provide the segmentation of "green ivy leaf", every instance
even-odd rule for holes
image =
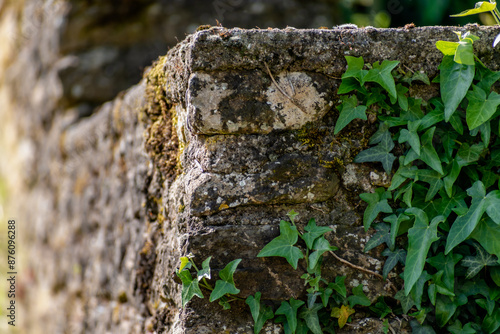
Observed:
[[[463,143],[457,153],[457,158],[459,158],[462,166],[464,166],[475,162],[479,160],[480,156],[484,150],[485,149],[484,144],[480,143],[479,144],[475,144],[471,146],[467,143]]]
[[[472,238],[479,242],[479,243],[488,253],[493,254],[500,258],[500,243],[497,241],[500,240],[500,225],[495,224],[491,219],[483,219],[478,225],[471,235]]]
[[[223,310],[229,310],[231,307],[226,296],[222,296],[219,300],[218,298],[218,302],[223,308]]]
[[[465,38],[460,40],[458,44],[456,52],[454,57],[454,61],[460,64],[469,65],[475,66],[474,56],[473,41],[473,40],[469,38]]]
[[[414,300],[412,299],[411,295],[405,295],[405,293],[403,290],[399,290],[394,297],[395,299],[399,300],[404,313],[406,314],[415,304]]]
[[[500,71],[495,72],[486,67],[481,63],[477,63],[475,80],[477,80],[477,86],[482,89],[486,92],[490,92],[491,88],[492,85],[500,79]]]
[[[270,307],[269,307],[260,303],[261,293],[256,291],[255,297],[251,295],[247,297],[246,302],[247,306],[248,304],[255,324],[254,327],[254,334],[258,334],[264,325],[267,320],[272,319],[274,315]]]
[[[346,276],[337,276],[335,279],[335,283],[332,283],[332,282],[328,284],[328,288],[335,290],[338,294],[344,298],[346,298],[347,292],[345,284],[345,280]]]
[[[422,110],[422,99],[420,98],[415,98],[409,97],[408,100],[409,107],[408,110],[403,110],[401,113],[401,119],[403,119],[409,121],[416,121],[421,119],[425,116],[423,111]]]
[[[217,280],[215,287],[210,296],[209,300],[212,302],[220,298],[226,294],[237,294],[241,291],[236,288],[233,278],[234,273],[238,265],[241,261],[241,259],[236,259],[227,264],[225,268],[220,271],[219,274],[220,280]]]
[[[356,90],[360,92],[365,95],[368,94],[367,89],[362,86],[361,85],[357,78],[351,77],[346,77],[348,78],[343,78],[341,84],[338,89],[337,93],[338,95],[350,93],[351,91]]]
[[[376,133],[374,135],[378,135],[377,140],[380,138],[378,145],[365,150],[361,152],[355,157],[354,162],[360,163],[365,162],[381,162],[384,169],[388,174],[391,172],[393,163],[396,157],[390,152],[394,147],[394,143],[392,140],[390,132],[387,130],[380,134]],[[369,144],[373,144],[372,138]]]
[[[484,319],[481,327],[486,333],[490,334],[496,332],[500,326],[500,310],[498,307],[491,316],[487,315]]]
[[[421,181],[429,184],[429,188],[425,197],[425,201],[429,201],[434,198],[434,197],[439,191],[443,186],[442,175],[435,171],[427,169],[415,169],[403,172],[402,175],[413,179],[416,181]]]
[[[442,168],[440,159],[436,151],[435,151],[433,143],[432,143],[435,130],[435,126],[429,129],[422,135],[421,140],[422,145],[421,149],[421,153],[419,158],[429,166],[440,174],[443,174],[443,170]]]
[[[330,246],[329,242],[322,236],[316,240],[313,247],[314,252],[312,252],[309,256],[309,269],[312,270],[315,268],[320,258],[325,252],[337,250],[338,248]]]
[[[375,82],[381,85],[392,97],[396,98],[397,94],[394,79],[391,73],[394,68],[399,64],[399,61],[394,61],[384,60],[381,65],[379,62],[375,62],[372,69],[370,69],[362,81],[365,82]]]
[[[443,282],[444,270],[441,270],[439,271],[433,275],[432,279],[433,283],[430,285],[433,285],[435,289],[435,292],[444,295],[452,297],[456,297],[453,291],[449,290]],[[433,296],[434,300],[437,296]]]
[[[445,105],[445,121],[449,121],[451,117],[456,110],[460,103],[466,95],[469,88],[472,83],[474,76],[474,65],[463,65],[455,62],[452,56],[444,56],[440,66],[440,76],[441,80],[440,87],[441,96]]]
[[[285,315],[286,319],[287,319],[287,323],[292,333],[295,333],[297,326],[297,312],[300,307],[304,304],[304,301],[296,300],[292,298],[291,298],[289,302],[285,301],[281,301],[281,305],[275,313],[277,315],[282,314],[280,315]]]
[[[420,139],[418,134],[417,131],[421,122],[422,121],[418,120],[416,121],[409,121],[408,124],[408,129],[401,129],[400,134],[398,141],[400,143],[408,142],[408,143],[413,150],[418,154],[416,155],[420,155]]]
[[[489,266],[498,266],[498,258],[487,253],[480,245],[473,244],[477,251],[475,256],[467,256],[461,261],[461,265],[468,268],[467,270],[466,279],[471,279],[479,273],[484,267]]]
[[[489,145],[491,136],[491,123],[492,122],[488,121],[484,123],[478,128],[481,134],[481,140],[482,140],[485,147],[486,149]]]
[[[298,239],[298,232],[295,226],[293,226],[288,222],[282,220],[280,223],[280,235],[274,239],[263,248],[256,257],[266,257],[275,256],[284,257],[293,268],[297,269],[298,260],[303,258],[304,256],[301,250],[294,246]]]
[[[421,325],[418,321],[414,319],[415,320],[411,320],[410,323],[412,330],[412,334],[436,334],[436,332],[428,325]]]
[[[205,298],[198,284],[198,280],[194,279],[188,269],[183,271],[177,272],[177,276],[181,279],[182,283],[182,293],[181,291],[182,304],[183,308],[194,296],[198,296],[200,298]]]
[[[326,233],[330,232],[333,230],[329,227],[321,226],[317,226],[316,223],[315,219],[310,219],[307,226],[303,229],[307,232],[300,236],[305,242],[308,249],[312,251],[313,247],[314,241]]]
[[[295,219],[299,214],[292,209],[292,210],[287,213],[287,215],[290,219],[293,224],[295,221]]]
[[[477,333],[472,327],[471,323],[467,323],[466,325],[462,327],[462,323],[458,320],[456,320],[452,325],[447,327],[447,330],[452,334],[473,334]]]
[[[481,299],[476,299],[476,303],[482,308],[487,311],[488,315],[492,315],[496,305],[495,301],[490,299],[488,296],[487,298]]]
[[[406,94],[409,90],[408,88],[400,84],[396,85],[397,97],[398,104],[402,110],[408,110],[408,97],[407,99]]]
[[[493,115],[496,112],[497,108],[500,104],[500,95],[495,92],[491,92],[488,96],[484,90],[473,84],[473,90],[468,92],[467,95],[469,102],[466,112],[466,118],[467,124],[471,130],[481,125],[489,120]]]
[[[377,188],[374,193],[366,193],[360,194],[360,198],[364,201],[368,203],[368,207],[366,209],[364,213],[363,220],[364,227],[366,232],[368,230],[371,224],[376,218],[380,212],[388,213],[392,213],[392,209],[389,205],[387,201],[391,196],[390,192],[386,192],[384,188]]]
[[[429,281],[433,276],[429,274],[424,270],[417,281],[413,287],[411,292],[410,294],[415,302],[417,309],[421,310],[421,305],[423,294],[425,283]]]
[[[432,266],[438,271],[443,270],[443,278],[442,280],[447,289],[454,292],[455,269],[455,265],[464,257],[459,254],[455,254],[451,253],[446,256],[442,253],[440,253],[434,257],[428,258],[426,262]]]
[[[453,190],[453,186],[459,175],[462,168],[466,163],[464,164],[463,160],[457,159],[453,159],[453,160],[449,166],[451,166],[448,175],[445,176],[443,180],[446,193],[447,193],[448,197],[452,197]]]
[[[377,298],[377,302],[373,305],[369,307],[372,312],[373,312],[381,319],[390,314],[394,311],[389,307],[385,301],[383,296],[381,296]]]
[[[401,223],[409,220],[411,218],[403,214],[401,214],[397,216],[396,215],[392,215],[385,218],[384,219],[385,222],[389,222],[391,224],[390,235],[391,240],[390,244],[393,246],[395,245],[395,241],[397,236],[398,236],[399,230]]]
[[[371,237],[366,244],[363,252],[367,252],[372,249],[384,243],[386,243],[391,250],[394,246],[391,242],[391,237],[390,232],[391,228],[388,224],[380,223],[374,226],[377,232],[373,235]]]
[[[363,286],[364,285],[360,284],[358,286],[353,288],[352,291],[352,295],[348,297],[347,298],[350,307],[352,308],[357,305],[365,306],[369,306],[372,304],[371,303],[370,299],[368,299],[363,291]]]
[[[421,131],[426,129],[444,120],[444,115],[443,111],[436,109],[435,109],[425,115],[420,121],[420,125],[417,131]],[[443,109],[444,111],[444,107],[443,105]]]
[[[493,267],[489,269],[490,275],[490,276],[497,286],[500,287],[500,267]]]
[[[358,57],[358,58],[350,56],[345,56],[345,58],[347,62],[347,68],[346,72],[342,75],[342,79],[349,78],[356,78],[359,82],[363,83],[363,79],[365,75],[366,75],[368,71],[367,70],[363,70],[364,65],[364,61],[362,57]]]
[[[357,119],[367,120],[366,111],[367,107],[362,105],[358,107],[358,101],[355,95],[352,95],[344,101],[338,108],[340,114],[338,119],[335,125],[334,134],[337,134],[354,119],[359,118]]]
[[[454,209],[465,209],[467,212],[467,206],[464,199],[467,195],[463,192],[457,192],[451,195],[453,196],[449,197],[445,194],[441,194],[441,198],[435,201],[434,204],[437,212],[441,213],[444,217],[448,217]]]
[[[444,327],[451,318],[457,309],[457,305],[447,296],[439,295],[436,301],[436,319],[438,323],[439,327]]]
[[[323,334],[323,332],[321,328],[318,316],[318,311],[322,309],[323,305],[319,303],[316,304],[315,304],[310,308],[305,307],[302,310],[299,314],[299,317],[305,320],[306,323],[308,328],[314,333],[312,334]]]
[[[408,175],[412,170],[416,170],[418,168],[415,166],[409,166],[404,164],[404,157],[400,155],[399,160],[399,168],[394,174],[392,178],[391,184],[388,189],[388,191],[390,191],[398,189],[408,178],[408,176],[404,176],[404,175]],[[415,174],[411,174],[409,175],[413,175]]]
[[[437,233],[438,224],[444,220],[443,216],[434,217],[429,226],[427,215],[425,212],[418,208],[410,208],[405,211],[406,215],[415,215],[415,223],[413,227],[409,229],[408,234],[409,245],[408,250],[408,254],[406,260],[406,267],[404,272],[405,290],[407,296],[419,278],[423,270],[429,249],[432,243],[438,240]]]
[[[385,280],[390,271],[396,266],[398,262],[404,265],[406,261],[407,253],[404,249],[396,249],[395,251],[391,251],[391,250],[387,248],[382,253],[382,255],[387,257],[383,269],[383,276]]]
[[[485,201],[486,193],[483,183],[481,181],[477,181],[467,190],[467,194],[472,197],[472,203],[466,214],[458,217],[453,224],[448,235],[445,250],[445,254],[447,254],[457,245],[469,237],[476,227],[486,209]]]

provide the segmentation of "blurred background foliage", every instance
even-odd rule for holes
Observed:
[[[361,27],[372,26],[380,28],[399,27],[412,23],[418,26],[445,25],[464,25],[468,23],[494,24],[493,18],[488,14],[459,18],[451,18],[450,15],[455,14],[467,9],[473,8],[476,0],[332,0],[213,0],[204,2],[201,6],[206,8],[197,19],[203,20],[198,24],[210,24],[214,25],[216,21],[227,27],[253,28],[257,26],[261,28],[274,27],[283,28],[288,25],[297,28],[309,28],[328,27],[348,23],[352,23]],[[188,28],[188,33],[192,32],[194,25]],[[198,1],[184,1],[193,4]]]
[[[365,26],[369,25],[377,27],[399,27],[413,22],[417,26],[448,25],[463,25],[470,23],[494,24],[493,18],[489,14],[480,16],[472,16],[460,18],[451,18],[450,15],[458,13],[467,9],[473,8],[475,4],[475,0],[366,0],[341,0],[340,5],[342,9],[346,14],[344,17],[350,22],[361,26]]]

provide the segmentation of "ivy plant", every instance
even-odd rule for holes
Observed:
[[[301,277],[306,287],[307,296],[306,300],[297,300],[293,298],[282,301],[278,307],[263,302],[261,291],[249,296],[244,301],[249,307],[254,323],[254,333],[259,333],[268,320],[282,324],[285,333],[317,334],[326,333],[335,333],[334,327],[342,328],[348,323],[358,307],[366,307],[371,306],[371,302],[364,293],[364,287],[360,284],[352,289],[352,294],[348,296],[345,281],[346,276],[338,276],[331,280],[323,276],[321,270],[324,256],[330,252],[337,250],[324,236],[331,231],[331,228],[317,225],[315,219],[310,219],[303,232],[299,230],[295,222],[296,213],[292,211],[288,213],[290,221],[280,221],[280,234],[270,242],[258,253],[257,257],[282,257],[296,270],[299,262],[304,260],[306,271]],[[230,303],[236,300],[243,300],[237,295],[240,291],[236,288],[233,276],[241,259],[233,260],[223,269],[219,272],[219,277],[214,286],[208,281],[211,280],[210,257],[204,260],[200,270],[195,264],[194,259],[191,255],[181,258],[181,263],[176,273],[182,282],[182,302],[183,308],[193,297],[204,298],[203,289],[210,293],[209,302],[218,300],[223,309],[230,309]],[[378,315],[382,318],[393,312],[381,297],[372,308],[373,313]]]
[[[400,263],[404,268],[401,276],[404,281],[404,288],[394,296],[400,301],[401,311],[415,318],[411,323],[413,331],[429,333],[448,331],[452,333],[496,333],[500,327],[500,261],[500,194],[499,185],[500,151],[500,95],[494,91],[494,85],[500,78],[500,72],[491,71],[473,54],[473,43],[479,38],[469,33],[457,33],[458,42],[438,41],[435,45],[443,54],[438,77],[432,80],[440,85],[440,95],[427,102],[407,95],[413,81],[393,70],[399,63],[387,60],[370,68],[366,67],[362,57],[346,57],[347,65],[339,91],[342,96],[335,133],[339,133],[355,118],[366,119],[366,113],[376,113],[379,120],[378,129],[370,139],[368,148],[358,154],[353,161],[363,163],[379,163],[392,178],[391,185],[359,196],[368,204],[363,218],[364,229],[375,228],[376,232],[366,246],[366,251],[384,243],[387,247],[382,254],[387,257],[383,270],[384,278]],[[488,10],[497,13],[496,3],[480,3],[476,10],[461,13],[465,15]],[[377,77],[372,82],[365,79]]]

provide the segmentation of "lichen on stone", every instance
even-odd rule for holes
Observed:
[[[178,175],[179,169],[179,142],[175,128],[176,115],[174,105],[168,101],[165,91],[165,86],[167,81],[165,72],[167,57],[165,56],[159,58],[153,65],[150,70],[145,73],[147,106],[144,111],[147,127],[145,131],[145,147],[148,153],[152,158],[155,165],[161,172],[164,178],[174,178]]]

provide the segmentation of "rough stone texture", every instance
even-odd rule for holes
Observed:
[[[353,157],[365,147],[375,125],[371,122],[355,121],[334,137],[338,80],[345,68],[344,55],[363,56],[366,62],[400,59],[402,71],[424,71],[433,78],[442,55],[434,47],[435,40],[456,40],[452,30],[470,30],[482,38],[475,45],[477,54],[489,68],[498,69],[498,52],[490,48],[496,29],[475,27],[459,28],[430,27],[410,29],[252,30],[213,28],[187,37],[147,71],[142,81],[110,101],[93,108],[129,84],[124,70],[108,78],[101,70],[103,65],[118,66],[122,47],[134,49],[140,60],[144,56],[136,42],[145,35],[152,38],[156,28],[125,26],[121,36],[131,36],[127,44],[111,35],[101,45],[97,41],[103,30],[82,19],[77,13],[92,10],[92,1],[46,2],[27,1],[1,6],[0,37],[24,25],[23,18],[40,17],[39,33],[23,43],[12,41],[0,51],[0,108],[2,141],[6,143],[11,181],[16,187],[13,211],[24,223],[25,266],[18,276],[24,332],[154,333],[253,333],[251,317],[244,303],[235,302],[229,312],[196,297],[185,309],[180,309],[180,287],[172,278],[180,256],[192,252],[198,263],[211,254],[215,273],[236,257],[243,259],[234,278],[244,297],[259,290],[268,304],[278,305],[283,298],[304,296],[305,291],[299,278],[305,268],[295,271],[281,258],[255,258],[259,250],[278,234],[278,223],[291,208],[300,213],[297,221],[300,229],[311,217],[335,230],[327,238],[339,248],[338,255],[361,267],[380,272],[383,264],[379,247],[368,253],[362,251],[368,238],[361,221],[364,204],[356,195],[387,184],[389,178],[377,164],[352,164]],[[346,274],[349,289],[363,282],[369,297],[394,296],[390,284],[327,257],[324,274],[329,277]],[[337,333],[381,333],[381,322],[360,310],[353,318],[353,324]],[[147,15],[151,1],[126,2],[124,18]],[[436,86],[415,85],[412,94],[428,98],[436,94]],[[398,334],[408,330],[395,320],[391,325]],[[280,332],[280,327],[269,325],[265,332]],[[391,284],[401,284],[393,275]],[[80,37],[87,26],[90,33]]]

